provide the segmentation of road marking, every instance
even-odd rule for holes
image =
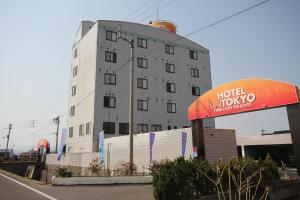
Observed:
[[[13,179],[5,175],[1,174],[0,174],[1,176],[10,180],[16,183],[17,183],[22,186],[35,192],[51,200],[59,200],[46,194],[31,187],[27,185]]]

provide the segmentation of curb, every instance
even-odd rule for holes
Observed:
[[[153,180],[152,176],[117,176],[113,177],[55,177],[52,182],[52,185],[57,186],[66,186],[85,185],[106,185],[127,184],[151,184]]]

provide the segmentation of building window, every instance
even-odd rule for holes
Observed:
[[[192,78],[193,77],[197,77],[198,79],[199,75],[199,70],[195,68],[191,68],[190,70]]]
[[[119,134],[126,135],[130,134],[129,133],[129,123],[119,123]]]
[[[151,127],[151,131],[155,131],[153,132],[157,131],[161,131],[162,130],[162,126],[158,124],[152,124]]]
[[[72,147],[68,147],[68,153],[72,153]]]
[[[200,96],[200,87],[198,87],[192,86],[192,95],[196,96]]]
[[[167,103],[167,112],[170,113],[176,113],[176,104],[174,103]]]
[[[104,76],[104,83],[107,84],[116,85],[116,74],[105,73]]]
[[[138,123],[137,128],[138,133],[147,133],[148,131],[148,124],[139,124]]]
[[[177,129],[177,126],[174,126],[174,129]]]
[[[143,48],[147,48],[147,40],[146,39],[138,38],[137,41],[137,46]]]
[[[75,106],[71,106],[70,113],[70,115],[71,117],[75,115]]]
[[[88,123],[86,123],[86,135],[90,134],[92,129],[91,123],[92,124],[91,122]]]
[[[171,93],[175,93],[176,92],[175,87],[175,83],[173,83],[167,82],[166,85],[166,91]]]
[[[148,68],[148,60],[147,59],[138,57],[137,60],[137,66],[143,68]]]
[[[137,109],[143,111],[148,111],[148,100],[137,100]]]
[[[175,65],[173,64],[167,63],[165,64],[166,70],[166,72],[171,73],[175,73]]]
[[[190,57],[190,59],[198,60],[198,56],[197,51],[193,51],[191,50],[189,51]]]
[[[111,108],[115,108],[116,106],[116,98],[114,97],[108,96],[104,96],[104,107]]]
[[[75,66],[73,69],[73,77],[75,77],[77,75],[78,71],[78,66]]]
[[[111,62],[116,63],[117,61],[117,54],[114,52],[105,51],[105,61],[107,62]]]
[[[165,48],[165,53],[170,54],[174,54],[174,46],[168,45],[166,43]]]
[[[73,137],[74,128],[73,127],[69,127],[69,137]]]
[[[168,126],[168,130],[171,130],[172,129],[171,126]]]
[[[79,136],[83,136],[84,134],[84,124],[81,124],[79,127]]]
[[[116,42],[117,40],[117,33],[112,31],[106,30],[106,40],[108,40]]]
[[[78,52],[77,47],[74,51],[74,57],[75,59],[78,55]]]
[[[76,86],[73,86],[72,89],[72,96],[75,96],[76,94]]]
[[[103,122],[103,129],[105,134],[115,134],[115,123],[113,122]]]
[[[146,79],[138,78],[137,81],[137,88],[144,89],[148,89],[148,80]]]

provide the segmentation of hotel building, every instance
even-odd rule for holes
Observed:
[[[190,127],[191,123],[187,117],[188,106],[202,94],[211,89],[212,85],[209,50],[198,44],[175,33],[175,29],[170,31],[167,26],[163,28],[164,22],[146,25],[128,22],[99,20],[95,22],[87,21],[82,21],[76,35],[72,54],[69,107],[67,152],[92,152],[98,150],[98,135],[100,131],[105,130],[105,138],[109,137],[128,134],[129,102],[130,48],[129,43],[118,38],[118,32],[125,38],[129,40],[134,39],[134,97],[133,101],[134,111],[134,134]],[[205,128],[215,128],[214,119],[207,119],[204,123]]]

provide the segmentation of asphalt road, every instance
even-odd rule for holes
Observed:
[[[5,177],[0,174],[0,200],[12,200],[16,199],[29,200],[81,200],[115,200],[119,199],[126,200],[153,200],[153,185],[127,185],[105,186],[70,186],[66,187],[62,186],[42,185],[22,180],[17,178]]]
[[[12,200],[16,199],[33,200],[46,200],[49,199],[17,183],[12,180],[5,177],[3,177],[0,173],[0,199],[3,200]]]

